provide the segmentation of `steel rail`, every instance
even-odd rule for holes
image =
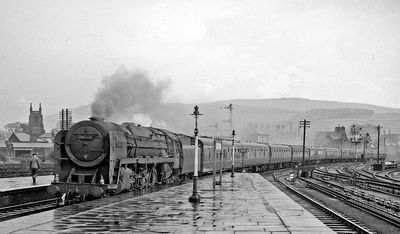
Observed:
[[[316,184],[308,180],[302,178],[300,179],[306,182],[306,183],[316,190],[340,199],[347,203],[348,204],[356,208],[361,209],[378,218],[387,222],[388,222],[397,227],[400,227],[400,217],[389,214],[384,210],[381,208],[377,206],[373,206],[367,203],[359,201],[354,199],[350,196],[346,195],[328,188],[321,185]]]
[[[343,223],[355,230],[359,233],[366,233],[370,234],[374,233],[366,228],[354,222],[335,211],[318,202],[311,198],[297,191],[291,187],[282,182],[279,178],[278,179],[275,172],[273,176],[278,183],[287,188],[291,192],[297,196],[305,200],[315,206],[319,209],[333,217]]]
[[[24,216],[49,210],[54,209],[58,207],[58,201],[57,197],[52,199],[48,199],[40,201],[32,202],[16,205],[11,206],[3,207],[0,208],[0,221],[3,221],[18,217]]]

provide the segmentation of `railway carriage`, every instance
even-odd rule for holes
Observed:
[[[350,161],[354,156],[354,149],[348,149],[345,148],[341,149],[341,158],[345,161]]]
[[[325,148],[310,148],[310,155],[312,156],[310,156],[312,160],[316,161],[317,163],[325,161],[326,157],[326,153]]]
[[[70,130],[62,130],[55,136],[54,152],[58,177],[58,181],[49,186],[48,192],[60,196],[65,193],[68,201],[78,197],[83,199],[88,196],[100,197],[106,194],[111,194],[183,180],[193,174],[194,168],[194,154],[195,150],[194,137],[172,132],[164,129],[145,127],[131,123],[118,124],[104,121],[97,118],[91,118],[90,121],[81,121],[72,126]],[[238,170],[244,168],[256,171],[272,168],[278,168],[291,167],[301,162],[303,158],[302,146],[235,141],[235,156],[234,169]],[[354,151],[345,149],[325,148],[307,148],[305,152],[306,163],[333,162],[340,160],[355,160]],[[199,137],[198,146],[199,159],[198,163],[200,175],[212,172],[214,167],[214,139],[210,137]],[[222,170],[232,170],[232,139],[222,139],[222,146],[220,155],[217,159],[217,170],[222,156]],[[380,158],[384,159],[385,155],[381,154]]]
[[[301,162],[302,162],[303,158],[303,146],[297,145],[292,145],[291,147],[290,145],[292,152],[292,163],[296,163],[297,164]],[[310,149],[307,147],[305,147],[304,159],[306,160],[310,160]]]
[[[326,161],[331,162],[336,162],[341,159],[341,153],[340,149],[336,148],[325,148],[325,157]]]
[[[247,168],[256,167],[260,165],[266,165],[271,162],[269,161],[271,160],[270,149],[268,145],[264,144],[248,142],[235,142],[235,144],[237,151],[237,155],[235,152],[235,166],[243,168]]]
[[[270,144],[271,150],[271,164],[275,167],[276,167],[280,168],[286,166],[284,165],[290,166],[292,158],[291,152],[292,154],[291,148],[287,145],[272,144],[271,146]]]

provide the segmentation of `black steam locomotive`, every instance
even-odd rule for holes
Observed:
[[[58,181],[52,183],[48,190],[52,194],[59,196],[66,195],[67,201],[78,198],[83,200],[88,196],[97,198],[107,194],[113,194],[182,180],[194,173],[194,137],[176,133],[167,130],[128,123],[118,124],[91,117],[89,121],[81,121],[72,126],[70,130],[62,130],[56,135],[54,143],[54,154],[56,161],[56,169],[58,176]],[[290,167],[300,163],[302,159],[302,147],[292,145],[280,145],[235,141],[235,169],[245,168],[257,171],[261,169]],[[357,153],[354,149],[320,148],[307,148],[305,153],[308,164],[323,162],[350,161],[356,160]],[[198,146],[199,150],[199,175],[212,172],[214,163],[214,138],[200,137]],[[221,158],[223,170],[230,170],[232,162],[232,140],[222,140]],[[365,158],[372,159],[374,154],[371,154]]]

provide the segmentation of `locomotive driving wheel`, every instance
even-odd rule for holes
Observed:
[[[168,163],[164,163],[162,166],[162,170],[161,175],[162,173],[161,180],[162,182],[167,183],[171,183],[175,181],[176,179],[174,175],[173,176],[173,171]]]
[[[115,194],[118,194],[122,192],[123,188],[123,183],[120,178],[117,183],[117,188]]]
[[[152,187],[158,184],[158,173],[156,167],[156,165],[154,165],[151,171],[151,175],[150,175],[151,177],[150,184]]]
[[[72,205],[73,203],[73,198],[74,200],[73,195],[73,194],[72,190],[68,190],[67,194],[66,192],[66,196],[65,200],[66,198],[66,204],[68,205]]]
[[[157,183],[157,177],[158,175],[155,164],[150,168],[152,169],[147,170],[145,176],[145,187],[152,187],[156,185]]]

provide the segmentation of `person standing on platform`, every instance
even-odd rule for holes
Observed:
[[[40,169],[39,158],[38,158],[36,153],[33,153],[32,156],[30,163],[30,167],[33,181],[33,184],[36,184],[36,180],[38,171]]]

